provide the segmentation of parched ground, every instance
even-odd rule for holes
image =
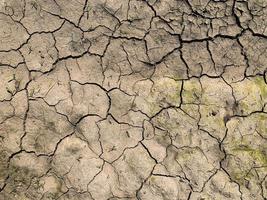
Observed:
[[[196,200],[267,200],[267,0],[0,0],[0,200]]]

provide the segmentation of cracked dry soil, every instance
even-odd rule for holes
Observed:
[[[267,200],[267,11],[267,0],[0,0],[0,200],[196,200]]]

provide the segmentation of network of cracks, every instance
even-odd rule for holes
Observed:
[[[0,200],[127,200],[267,200],[267,19],[267,1],[263,0],[0,0]]]

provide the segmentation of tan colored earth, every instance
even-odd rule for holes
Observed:
[[[267,0],[0,0],[0,200],[187,200],[267,200]]]

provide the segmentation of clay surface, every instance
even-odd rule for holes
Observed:
[[[267,0],[0,0],[0,200],[183,200],[267,200]]]

